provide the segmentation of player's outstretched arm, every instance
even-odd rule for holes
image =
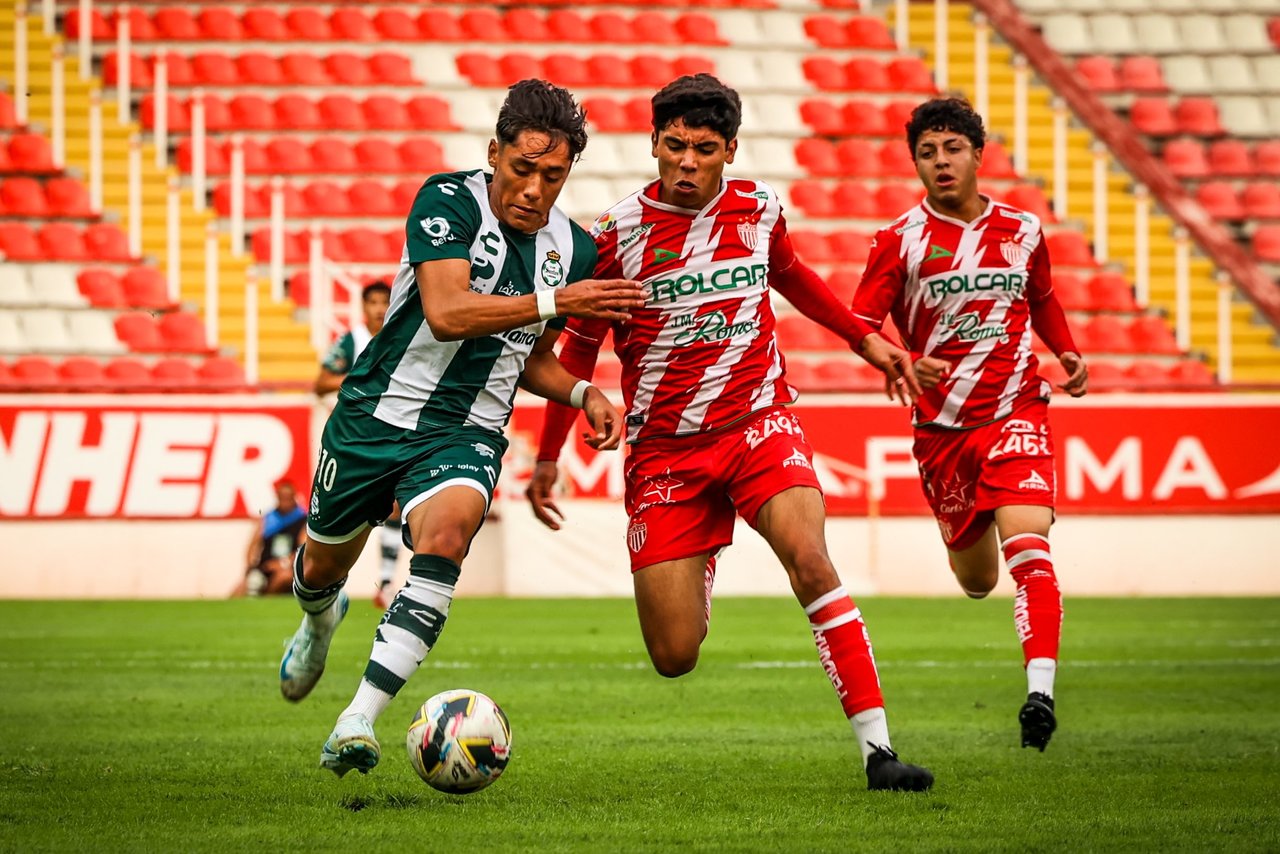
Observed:
[[[617,448],[621,440],[623,419],[618,411],[598,389],[585,380],[568,372],[552,350],[557,333],[549,331],[540,338],[526,362],[520,381],[520,386],[554,403],[582,409],[592,429],[586,440],[586,444],[596,450],[611,450]]]
[[[558,477],[558,464],[554,461],[544,460],[537,462],[525,494],[535,516],[540,522],[552,530],[560,530],[561,522],[566,518],[555,502],[553,495],[553,489]]]
[[[583,280],[558,289],[514,297],[478,294],[470,289],[470,261],[465,259],[448,258],[417,263],[415,271],[426,321],[437,340],[448,341],[488,336],[560,316],[571,316],[625,321],[630,319],[630,311],[644,305],[643,291],[638,282],[623,279]]]
[[[339,374],[322,367],[319,372],[314,384],[314,390],[317,395],[323,395],[331,392],[335,392],[340,388],[345,377],[343,374]]]

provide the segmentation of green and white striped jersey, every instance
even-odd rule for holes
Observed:
[[[384,325],[349,372],[338,394],[385,422],[409,430],[428,431],[431,427],[469,425],[501,432],[510,417],[517,381],[534,344],[549,324],[563,328],[564,317],[481,338],[442,342],[433,337],[424,315],[414,264],[452,258],[471,261],[470,289],[479,294],[518,296],[565,285],[592,276],[597,256],[595,244],[585,230],[554,207],[547,225],[531,236],[509,228],[500,222],[488,202],[490,175],[479,170],[434,175],[419,190],[406,225],[406,241]]]

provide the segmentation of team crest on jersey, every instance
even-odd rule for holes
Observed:
[[[616,228],[617,221],[612,214],[606,212],[599,217],[595,222],[591,230],[591,234],[593,238]]]
[[[627,530],[627,540],[628,546],[631,552],[635,553],[639,552],[644,545],[647,539],[647,525],[641,520],[637,519],[633,519],[630,523]]]
[[[1000,251],[1002,256],[1010,266],[1015,266],[1021,263],[1023,259],[1023,247],[1022,242],[1023,234],[1001,238]]]
[[[556,286],[563,280],[564,274],[562,266],[560,262],[561,255],[553,250],[547,252],[546,258],[541,267],[541,275],[543,279],[548,285]]]
[[[761,214],[757,213],[752,215],[745,217],[737,224],[737,231],[738,235],[743,244],[748,251],[754,251],[758,245],[759,235],[759,231],[758,227]]]

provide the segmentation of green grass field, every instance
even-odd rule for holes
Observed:
[[[664,680],[648,668],[630,601],[457,601],[437,650],[379,723],[384,762],[371,775],[337,778],[316,768],[320,746],[360,676],[378,614],[365,602],[354,602],[315,694],[296,707],[279,698],[276,673],[282,642],[298,621],[292,600],[193,603],[0,603],[0,850],[42,850],[651,851],[1280,850],[1280,604],[1273,600],[1070,600],[1058,690],[1060,729],[1045,754],[1019,749],[1015,715],[1025,692],[1008,601],[869,599],[861,602],[875,641],[896,746],[906,759],[930,766],[939,780],[930,794],[868,793],[852,740],[796,604],[783,600],[718,599],[699,668],[682,680]],[[403,734],[417,702],[451,686],[481,689],[502,703],[513,725],[513,764],[493,788],[467,797],[446,797],[414,777],[403,750]]]

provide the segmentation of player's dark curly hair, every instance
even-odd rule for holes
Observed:
[[[721,135],[727,143],[735,138],[741,124],[741,101],[737,92],[710,74],[698,73],[677,78],[654,95],[651,100],[653,129],[655,136],[676,120],[682,120],[687,127],[707,128]]]
[[[930,99],[916,107],[905,125],[908,146],[914,158],[919,137],[928,131],[948,131],[960,134],[969,139],[975,152],[985,146],[985,132],[981,116],[977,114],[967,100],[954,97]]]
[[[586,112],[575,100],[568,90],[538,79],[526,79],[512,85],[500,110],[496,126],[496,137],[502,145],[512,144],[521,132],[530,130],[549,134],[551,141],[548,151],[562,141],[567,142],[571,161],[576,161],[587,145],[588,137],[585,126]]]

